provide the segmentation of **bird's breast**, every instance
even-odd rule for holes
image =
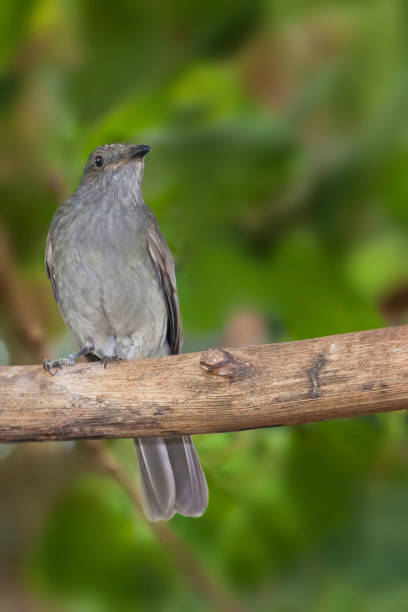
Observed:
[[[56,281],[61,311],[68,325],[81,345],[91,340],[98,344],[99,351],[104,354],[117,351],[119,357],[128,358],[158,354],[164,347],[167,325],[167,312],[162,289],[155,268],[148,251],[143,223],[128,211],[100,214],[83,211],[81,215],[75,216],[65,226],[65,230],[55,232],[53,236],[53,247]]]

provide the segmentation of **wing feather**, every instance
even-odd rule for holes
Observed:
[[[49,232],[47,238],[46,242],[45,259],[45,266],[47,275],[51,282],[55,299],[58,304],[58,297],[55,278],[53,260],[52,248],[51,237],[51,232]]]
[[[154,264],[162,286],[166,303],[168,316],[168,322],[167,335],[172,354],[179,353],[181,349],[182,337],[182,329],[175,275],[173,257],[161,233],[155,218],[152,218],[152,222],[148,231],[147,238],[149,252]]]

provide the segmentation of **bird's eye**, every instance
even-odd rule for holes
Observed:
[[[104,163],[104,160],[102,156],[97,156],[95,159],[95,165],[98,167],[102,167]]]

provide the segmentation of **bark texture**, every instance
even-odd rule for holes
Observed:
[[[205,352],[109,364],[107,370],[98,363],[83,363],[60,370],[52,377],[39,366],[12,366],[0,368],[0,441],[59,440],[90,438],[116,438],[185,434],[210,433],[286,425],[371,414],[408,408],[408,325],[294,342],[224,350],[214,349]]]

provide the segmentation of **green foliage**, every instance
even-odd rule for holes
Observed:
[[[231,316],[244,310],[256,311],[270,332],[264,340],[299,339],[377,327],[387,324],[381,303],[406,286],[408,275],[407,150],[406,17],[403,0],[284,2],[128,0],[35,0],[19,2],[4,1],[0,9],[0,112],[3,143],[0,152],[2,202],[1,221],[11,235],[22,277],[26,281],[55,351],[69,344],[44,273],[42,260],[46,231],[58,199],[74,188],[87,155],[96,145],[122,140],[150,143],[153,149],[146,162],[144,197],[156,214],[175,256],[186,347],[197,349],[220,342]],[[393,415],[293,428],[199,437],[197,443],[210,485],[210,507],[202,519],[194,521],[175,516],[170,526],[185,539],[226,590],[230,589],[253,610],[366,612],[406,609],[407,532],[404,518],[408,504],[405,418]],[[207,609],[187,585],[172,560],[132,511],[129,501],[110,479],[83,473],[46,506],[43,524],[25,561],[29,593],[62,612]],[[0,314],[0,362],[23,360],[8,316],[2,307]],[[124,464],[134,465],[134,448],[126,442],[113,445]]]
[[[129,501],[121,490],[107,477],[85,476],[70,489],[66,491],[55,505],[47,521],[36,550],[34,550],[32,563],[33,581],[57,598],[65,598],[74,606],[94,601],[98,610],[129,610],[139,603],[159,609],[176,589],[178,580],[170,561],[162,551],[145,524],[136,520]]]

